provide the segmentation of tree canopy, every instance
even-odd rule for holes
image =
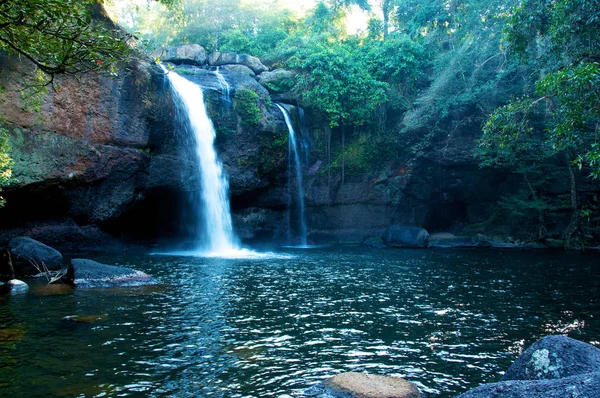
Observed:
[[[2,0],[0,4],[0,49],[23,56],[34,64],[52,80],[57,74],[74,74],[86,72],[93,72],[109,74],[114,73],[114,64],[128,55],[127,37],[122,30],[111,24],[109,20],[101,21],[92,19],[93,14],[101,13],[102,9],[96,0]]]

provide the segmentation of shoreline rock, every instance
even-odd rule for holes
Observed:
[[[337,396],[357,398],[420,398],[421,394],[413,384],[401,378],[388,376],[384,376],[353,372],[348,372],[339,374],[324,381],[323,385]]]
[[[61,270],[63,257],[61,253],[53,248],[40,242],[28,237],[17,237],[10,240],[8,247],[11,257],[14,274],[20,276],[28,276],[38,274],[46,269],[52,271]],[[12,270],[3,269],[1,273],[6,274],[6,272]]]
[[[115,266],[99,263],[95,261],[87,259],[71,259],[74,276],[74,283],[77,288],[117,287],[138,286],[157,283],[154,279],[146,273],[132,269],[127,267]]]
[[[485,398],[489,397],[506,398],[562,398],[567,397],[600,398],[600,349],[586,343],[564,336],[546,336],[533,344],[516,359],[504,375],[500,382],[485,384],[458,396],[455,398]]]

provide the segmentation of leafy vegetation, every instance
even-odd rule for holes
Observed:
[[[230,51],[258,56],[268,67],[294,69],[296,76],[269,88],[278,92],[289,91],[312,116],[313,151],[327,162],[320,172],[348,174],[378,173],[400,158],[403,164],[414,164],[434,149],[457,139],[476,143],[475,154],[483,167],[497,168],[518,177],[514,191],[501,200],[495,214],[507,214],[535,228],[535,238],[544,239],[550,229],[564,228],[563,238],[568,245],[578,245],[584,235],[595,234],[600,221],[600,203],[581,186],[600,176],[600,0],[323,0],[305,14],[295,14],[274,0],[181,0],[106,2],[119,12],[119,22],[138,34],[149,48],[194,43],[202,44],[208,51]],[[57,74],[90,71],[113,74],[113,65],[128,54],[123,35],[112,26],[91,24],[90,10],[97,10],[96,1],[50,0],[0,1],[0,48],[28,57],[51,79]],[[251,90],[237,90],[234,100],[234,108],[245,125],[257,126],[262,118],[260,97]],[[369,12],[370,21],[362,31],[347,33],[346,22],[352,5]],[[571,220],[560,227],[557,218]]]
[[[262,119],[262,114],[259,102],[259,96],[255,91],[247,89],[241,89],[236,91],[234,98],[234,108],[241,118],[242,123],[249,125],[258,125]]]
[[[8,185],[12,182],[12,169],[13,161],[9,155],[10,149],[10,145],[8,139],[8,131],[4,128],[0,128],[0,193],[2,188]],[[5,199],[0,195],[0,207],[3,207],[5,203]]]
[[[93,14],[102,12],[101,7],[96,0],[0,0],[0,49],[12,53],[18,54],[29,60],[40,70],[46,74],[50,84],[56,75],[92,72],[108,74],[115,74],[115,63],[121,60],[129,54],[129,48],[126,41],[128,37],[121,30],[107,22],[101,23],[92,19]]]

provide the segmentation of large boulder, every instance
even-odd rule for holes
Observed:
[[[261,73],[258,79],[259,83],[267,88],[270,92],[279,94],[284,93],[290,91],[294,84],[294,79],[297,73],[293,71],[282,69],[277,69],[273,71],[268,71]]]
[[[569,397],[596,398],[600,398],[600,372],[590,373],[552,380],[513,380],[490,384],[486,384],[460,395],[455,398],[564,398]]]
[[[153,52],[152,55],[164,62],[171,62],[179,64],[183,64],[204,65],[207,60],[207,55],[205,49],[201,46],[197,44],[188,44],[190,45],[185,45],[160,49]]]
[[[244,54],[239,54],[231,52],[223,52],[215,51],[208,56],[208,64],[211,66],[219,66],[231,64],[238,64],[246,66],[249,68],[257,75],[261,74],[263,72],[268,71],[268,68],[256,57]]]
[[[62,254],[51,247],[28,237],[17,237],[10,240],[9,245],[9,249],[15,274],[20,276],[29,275],[34,275],[45,269],[50,270],[59,270],[62,265]]]
[[[154,279],[144,272],[138,271],[131,268],[107,265],[88,259],[73,259],[71,262],[75,279],[74,280],[76,287],[81,288],[113,287],[124,286],[137,286],[155,283]]]
[[[502,377],[502,381],[513,380],[534,380],[555,379],[594,372],[600,372],[600,349],[586,343],[561,335],[545,337],[537,341],[521,354]]]
[[[326,380],[323,384],[334,392],[334,394],[341,394],[344,396],[350,396],[354,398],[420,398],[421,394],[413,384],[403,379],[395,377],[373,375],[354,372],[347,372],[335,376]]]
[[[387,229],[382,236],[382,239],[386,245],[394,247],[407,248],[423,248],[427,246],[429,234],[425,229],[418,227],[394,225],[387,228]]]
[[[233,64],[231,65],[226,65],[222,66],[222,68],[228,71],[233,73],[244,74],[254,78],[256,75],[254,71],[248,67],[244,65]]]

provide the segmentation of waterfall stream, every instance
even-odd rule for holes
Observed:
[[[214,142],[216,135],[213,124],[209,117],[205,106],[201,87],[162,66],[168,78],[172,88],[177,106],[185,116],[189,131],[195,144],[195,154],[198,165],[199,187],[200,194],[197,205],[197,211],[201,212],[196,232],[197,251],[210,255],[227,255],[240,250],[238,240],[233,231],[228,192],[228,181],[214,147]]]
[[[220,68],[216,66],[216,70],[214,72],[219,82],[222,94],[222,98],[225,104],[230,105],[231,105],[230,89],[230,85],[229,84],[225,78],[220,72]]]
[[[299,223],[299,240],[300,246],[307,247],[307,230],[305,218],[304,194],[302,173],[300,157],[296,140],[296,135],[291,120],[290,116],[286,109],[281,104],[274,104],[279,108],[283,115],[288,129],[289,137],[288,143],[290,164],[288,169],[291,169],[291,160],[293,157],[294,163],[294,168],[296,173],[297,191],[297,199]]]

